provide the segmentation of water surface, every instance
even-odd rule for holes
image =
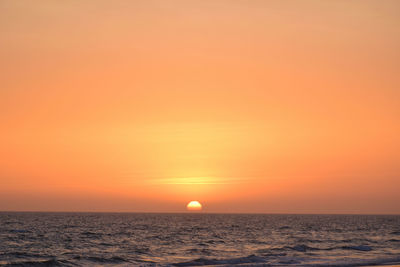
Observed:
[[[255,266],[272,265],[292,266],[312,265],[349,266],[383,264],[400,261],[400,216],[322,215],[201,214],[152,214],[130,213],[14,213],[2,212],[0,216],[0,265],[75,266],[112,265],[125,266],[185,266],[208,265],[248,265]]]

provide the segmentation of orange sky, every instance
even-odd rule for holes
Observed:
[[[207,212],[351,213],[400,213],[400,18],[400,0],[277,1],[246,0],[144,1],[19,1],[7,0],[0,3],[0,210],[105,211],[125,211],[184,212],[189,200],[199,200]]]

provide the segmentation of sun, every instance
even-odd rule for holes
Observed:
[[[200,211],[202,210],[202,206],[200,202],[196,201],[190,201],[187,205],[186,207],[188,211]]]

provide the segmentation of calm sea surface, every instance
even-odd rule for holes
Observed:
[[[230,265],[256,266],[277,265],[287,266],[310,265],[349,266],[382,264],[400,261],[400,216],[309,215],[240,215],[218,214],[150,214],[128,213],[124,214],[110,213],[10,213],[2,212],[0,216],[0,265],[21,266],[115,266],[165,266]]]

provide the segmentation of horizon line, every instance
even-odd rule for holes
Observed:
[[[0,213],[100,213],[114,213],[122,214],[120,213],[127,214],[213,214],[250,215],[344,215],[377,216],[400,216],[400,213],[296,213],[274,212],[208,212],[200,211],[192,212],[194,211],[171,212],[165,211],[161,212],[153,211],[51,211],[29,210],[20,210],[22,211],[14,210],[0,210]]]

